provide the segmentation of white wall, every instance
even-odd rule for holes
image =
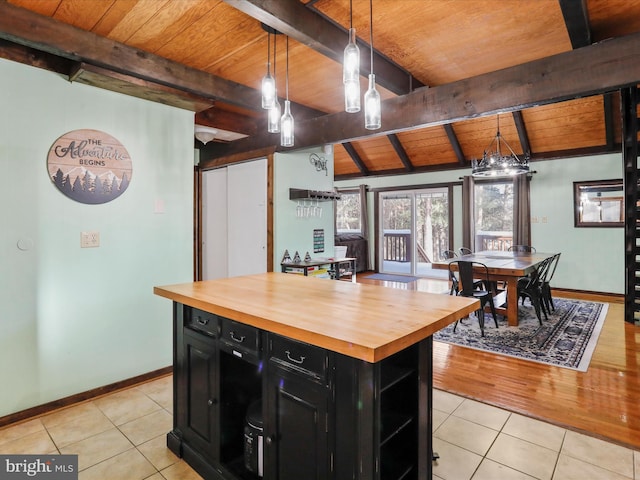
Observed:
[[[0,219],[0,379],[0,416],[172,365],[171,302],[153,295],[153,286],[192,280],[193,113],[79,84],[72,84],[56,74],[0,59],[0,103],[4,111],[0,119]],[[57,190],[47,175],[47,152],[60,135],[75,129],[95,129],[107,132],[123,144],[132,158],[133,174],[128,190],[114,201],[99,206],[76,203]],[[101,243],[99,248],[80,249],[80,231],[99,230]],[[24,251],[17,248],[17,241],[30,238],[34,248]],[[165,212],[154,213],[157,205]]]
[[[575,228],[573,217],[573,181],[580,181],[622,178],[622,154],[615,154],[535,162],[531,164],[536,173],[531,183],[531,218],[539,220],[531,225],[532,244],[541,252],[562,252],[561,260],[552,283],[554,287],[591,291],[624,294],[624,228]],[[374,188],[415,185],[425,185],[460,181],[460,177],[470,174],[469,169],[429,173],[422,173],[385,177],[371,177],[334,182],[337,188],[350,188],[362,183]],[[462,201],[461,188],[457,186],[454,190],[453,208],[454,212],[454,247],[461,247],[462,223]],[[374,226],[373,193],[368,196],[370,208],[370,244],[374,246]]]
[[[322,209],[322,217],[314,217],[302,218],[296,216],[297,201],[289,200],[289,188],[295,188],[328,191],[333,190],[333,153],[325,154],[320,148],[275,154],[274,163],[274,271],[280,271],[280,264],[285,250],[288,250],[292,258],[297,250],[302,259],[307,251],[313,257],[332,257],[334,253],[334,234],[333,201],[319,202]],[[325,241],[325,252],[313,254],[313,229],[324,229]],[[327,160],[327,172],[319,171],[309,162],[310,153],[314,153]]]

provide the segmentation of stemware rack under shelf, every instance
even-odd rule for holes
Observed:
[[[332,191],[323,191],[304,189],[290,188],[290,200],[309,200],[328,201],[340,199],[340,194]]]

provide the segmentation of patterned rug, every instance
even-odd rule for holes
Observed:
[[[460,321],[454,334],[452,324],[433,335],[434,340],[490,352],[586,372],[608,309],[608,303],[590,302],[558,298],[554,298],[555,310],[549,316],[548,321],[543,320],[542,327],[527,299],[525,306],[519,305],[519,326],[510,327],[501,315],[497,315],[499,328],[496,329],[492,316],[485,313],[485,338],[481,337],[479,326],[475,314]]]

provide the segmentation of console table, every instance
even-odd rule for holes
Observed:
[[[304,276],[308,276],[309,269],[315,267],[330,266],[330,271],[334,272],[330,277],[336,280],[340,280],[344,276],[350,275],[352,283],[356,283],[356,263],[357,259],[354,257],[345,257],[343,258],[313,259],[308,262],[303,261],[299,262],[291,262],[281,263],[281,268],[283,273],[287,273],[287,269],[299,269]],[[348,270],[344,273],[340,272],[340,264],[348,264],[349,266]]]
[[[381,479],[431,479],[432,462],[431,410],[432,400],[432,333],[478,309],[478,300],[347,282],[317,282],[301,275],[268,273],[239,277],[158,287],[153,292],[173,301],[174,426],[167,436],[168,447],[207,479],[258,480],[260,472],[265,480],[324,479],[376,480]],[[245,432],[247,412],[257,404],[263,419],[261,472],[247,455]]]

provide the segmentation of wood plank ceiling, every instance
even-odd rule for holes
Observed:
[[[250,155],[265,149],[278,149],[279,136],[266,133],[265,112],[260,109],[258,88],[267,66],[267,35],[260,22],[279,30],[275,70],[280,97],[285,94],[285,34],[289,36],[289,93],[296,121],[296,147],[333,143],[336,178],[468,167],[472,158],[480,157],[495,135],[498,111],[502,136],[517,153],[529,152],[534,160],[621,151],[618,87],[640,83],[640,0],[373,0],[374,68],[383,100],[382,130],[372,132],[363,129],[363,113],[345,114],[340,64],[350,22],[350,0],[42,0],[8,0],[0,3],[0,56],[60,73],[69,79],[193,110],[196,123],[212,126],[227,133],[201,149],[206,167]],[[353,0],[352,22],[361,43],[361,91],[366,91],[366,76],[369,72],[369,0]]]

